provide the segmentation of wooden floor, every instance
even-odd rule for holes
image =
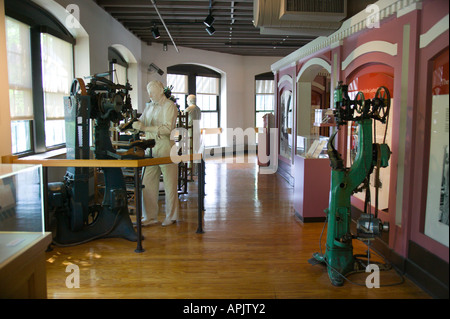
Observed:
[[[238,158],[242,163],[222,163],[218,161],[208,161],[206,165],[206,189],[204,225],[205,234],[196,234],[197,224],[197,206],[196,183],[190,183],[189,194],[180,196],[181,212],[181,221],[169,227],[153,226],[144,228],[143,253],[134,253],[136,243],[120,239],[102,239],[72,247],[56,247],[47,253],[47,272],[48,298],[97,298],[208,299],[212,298],[231,299],[242,298],[283,299],[332,298],[430,298],[427,294],[407,279],[399,285],[368,289],[365,285],[366,273],[356,274],[348,277],[353,283],[347,282],[341,287],[332,287],[324,267],[320,265],[311,266],[308,262],[314,252],[319,251],[319,239],[324,223],[302,224],[294,215],[292,204],[293,189],[280,175],[259,175],[254,158]],[[76,264],[80,270],[80,288],[66,288],[66,279],[69,274],[66,270],[68,264]],[[392,270],[381,272],[380,285],[389,285],[400,281],[399,275]],[[355,254],[364,252],[365,246],[355,241]],[[164,218],[160,213],[160,221]]]

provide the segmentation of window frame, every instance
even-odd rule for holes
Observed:
[[[28,77],[29,83],[16,83],[16,80],[27,82],[23,77],[23,73],[21,71],[20,75],[14,74],[9,74],[11,70],[7,67],[7,71],[9,75],[8,83],[9,95],[9,109],[11,110],[12,104],[16,102],[16,99],[20,99],[20,95],[24,98],[28,97],[31,104],[33,104],[33,96],[31,70],[31,59],[30,26],[18,20],[8,16],[6,16],[5,23],[7,54],[8,65],[13,63],[18,57],[22,63],[24,58],[29,63],[27,64],[20,63],[26,73],[25,77]],[[11,152],[16,155],[24,153],[28,153],[32,151],[34,146],[32,142],[33,138],[33,128],[32,124],[34,119],[34,114],[32,105],[26,112],[16,112],[16,108],[11,114]],[[8,38],[8,27],[10,23],[19,25],[11,27],[18,29],[20,48],[20,51],[10,50]],[[22,135],[14,134],[22,129],[26,130],[25,136],[29,135],[24,144],[28,144],[25,150],[19,148],[20,144],[18,141],[21,140]],[[10,53],[13,61],[9,61]],[[27,48],[20,47],[23,45],[27,45]],[[17,147],[21,151],[14,151]],[[18,117],[16,113],[20,114]],[[23,35],[25,39],[22,38]]]
[[[60,144],[47,147],[45,139],[45,119],[43,78],[41,44],[41,34],[45,33],[58,38],[71,44],[72,48],[72,78],[74,78],[75,66],[75,51],[74,47],[76,42],[72,35],[69,33],[62,23],[47,11],[32,2],[21,0],[5,0],[5,16],[9,17],[30,26],[30,39],[31,61],[33,112],[33,120],[30,120],[31,129],[30,134],[30,138],[31,150],[13,154],[20,157],[41,153],[65,147],[65,143]],[[62,101],[61,107],[65,107]]]
[[[124,67],[125,69],[126,80],[125,83],[128,82],[128,71],[129,65],[118,51],[113,47],[109,47],[108,50],[109,72],[110,70],[110,80],[114,82],[115,83],[119,83],[117,80],[117,73],[114,65],[118,65]]]
[[[180,106],[180,111],[184,111],[186,109],[187,105],[187,97],[189,94],[189,79],[188,75],[184,74],[182,74],[168,73],[166,78],[167,80],[167,84],[170,85],[172,84],[168,81],[167,77],[170,75],[181,76],[187,77],[185,78],[186,84],[186,90],[184,91],[177,91],[177,87],[173,87],[172,91],[171,91],[175,98],[178,98],[178,101],[181,99],[177,96],[183,96],[183,105],[179,104]],[[184,108],[183,106],[184,104]]]
[[[201,113],[204,114],[217,114],[217,123],[216,128],[220,128],[221,119],[220,100],[220,83],[221,79],[214,76],[202,75],[198,75],[198,73],[195,77],[195,80],[197,80],[197,77],[213,78],[217,79],[217,93],[198,93],[197,90],[197,84],[196,87],[196,92],[195,94],[197,98],[197,102],[199,100],[198,97],[199,95],[208,96],[215,96],[216,98],[216,108],[213,110],[206,110],[202,109],[201,105],[199,106],[201,109]],[[205,146],[209,147],[219,147],[220,145],[220,139],[218,135],[214,138],[216,138],[216,143],[207,145]],[[213,139],[209,136],[207,140],[211,141]]]
[[[187,95],[192,94],[197,95],[197,87],[196,80],[197,76],[202,77],[210,77],[218,79],[218,92],[217,97],[216,110],[202,110],[202,114],[205,113],[217,113],[217,128],[220,128],[221,120],[221,107],[220,103],[221,99],[221,75],[217,72],[206,67],[196,65],[186,64],[182,64],[178,65],[175,65],[167,68],[167,74],[188,75],[188,82]],[[217,136],[217,144],[211,145],[206,146],[208,147],[220,147],[220,138],[221,137]]]
[[[269,72],[261,74],[255,76],[254,84],[255,92],[254,116],[254,121],[255,127],[257,127],[258,121],[258,114],[267,114],[271,113],[271,114],[275,115],[275,94],[276,90],[275,85],[274,76],[272,72]],[[257,99],[258,95],[272,95],[274,100],[273,99],[272,110],[258,110]],[[273,92],[271,93],[257,93],[256,90],[257,85],[257,81],[268,81],[268,80],[273,82],[272,85]],[[256,136],[256,143],[257,141],[257,137],[259,136]]]

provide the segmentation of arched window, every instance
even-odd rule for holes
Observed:
[[[5,0],[6,24],[6,35],[10,104],[12,139],[12,154],[19,154],[39,153],[58,147],[64,147],[65,139],[64,104],[63,97],[68,94],[74,75],[73,47],[75,40],[59,21],[49,13],[32,2],[21,0]]]
[[[114,83],[119,84],[125,85],[128,80],[128,64],[122,55],[113,47],[108,47],[108,58],[110,66],[111,75],[111,79]]]
[[[186,98],[188,94],[195,94],[198,105],[202,112],[201,123],[201,128],[220,128],[220,80],[221,76],[219,73],[205,67],[194,65],[184,64],[168,67],[167,86],[173,85],[172,91],[179,102],[181,110],[185,104]],[[210,147],[219,146],[219,135],[207,135],[205,138],[205,146]]]

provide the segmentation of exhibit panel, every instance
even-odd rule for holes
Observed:
[[[293,166],[294,136],[294,118],[295,114],[294,105],[294,97],[293,76],[294,70],[291,66],[275,73],[275,83],[276,87],[275,96],[276,105],[275,118],[275,124],[278,130],[278,173],[282,175],[290,184],[293,184]]]
[[[293,140],[293,97],[292,90],[286,88],[282,88],[280,95],[280,123],[279,121],[280,129],[280,155],[289,161],[291,161],[292,154]]]
[[[431,89],[432,93],[430,127],[430,143],[426,210],[425,217],[424,234],[432,238],[445,246],[449,247],[449,142],[448,138],[449,134],[449,49],[447,48],[444,52],[440,54],[434,59],[433,64]]]
[[[445,217],[439,210],[445,206],[445,179],[449,177],[445,173],[445,147],[448,143],[448,107],[449,77],[448,73],[449,49],[449,2],[439,2],[440,6],[436,6],[436,1],[424,1],[422,12],[421,28],[419,29],[417,92],[422,93],[417,95],[415,136],[412,137],[415,148],[415,160],[413,169],[414,177],[412,181],[413,189],[411,197],[411,213],[410,254],[415,253],[418,249],[432,254],[436,258],[434,265],[444,264],[444,271],[439,274],[448,280],[449,247],[448,242],[448,227],[445,223]],[[425,267],[421,258],[416,258],[415,262],[419,265]],[[446,135],[446,141],[440,137],[441,133]],[[430,175],[434,175],[433,179]]]

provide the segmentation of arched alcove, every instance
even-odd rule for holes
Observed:
[[[373,142],[381,144],[385,142],[390,148],[394,152],[392,141],[392,126],[395,122],[392,116],[394,108],[394,68],[386,64],[379,62],[372,62],[363,64],[352,70],[345,80],[349,87],[349,97],[354,99],[358,92],[362,92],[365,100],[373,99],[378,89],[383,86],[389,91],[391,99],[391,105],[389,115],[389,119],[387,125],[375,120],[373,126]],[[390,178],[393,171],[395,177],[397,171],[392,169],[392,159],[387,167],[380,169],[379,176],[381,182],[378,189],[378,208],[381,219],[388,220],[390,198],[391,194],[396,192],[390,191],[390,185],[394,185],[396,179]],[[351,165],[358,151],[357,147],[358,143],[358,128],[357,123],[350,123],[347,127],[346,156],[347,166]],[[353,194],[352,204],[361,210],[364,210],[365,191]],[[375,202],[375,174],[371,174],[370,185],[370,190],[372,210],[374,210]],[[387,241],[389,238],[381,238]]]
[[[127,79],[133,89],[130,93],[131,98],[134,109],[138,109],[138,105],[141,105],[137,88],[139,87],[138,74],[138,64],[136,59],[132,52],[128,48],[121,44],[112,44],[108,49],[108,59],[110,63],[114,62],[126,67],[127,71]]]
[[[197,104],[202,110],[201,128],[227,128],[226,94],[227,90],[226,83],[226,73],[221,70],[211,66],[197,63],[184,63],[174,65],[167,67],[167,75],[171,74],[180,75],[185,77],[185,91],[177,98],[185,98],[190,94],[197,95]],[[213,147],[227,145],[227,133],[213,136],[207,136],[206,146]],[[198,88],[200,77],[204,80],[207,78],[218,79],[213,81],[219,90],[213,92],[203,86]],[[216,95],[216,100],[209,100],[209,105],[202,93],[202,88],[207,90],[209,94]],[[206,85],[205,81],[200,80],[200,82]],[[175,86],[173,92],[178,92]]]
[[[297,76],[297,93],[296,136],[309,136],[313,134],[319,135],[319,129],[313,127],[315,112],[316,108],[323,109],[329,107],[330,91],[330,81],[331,65],[325,60],[318,58],[313,58],[305,63],[300,70]]]

